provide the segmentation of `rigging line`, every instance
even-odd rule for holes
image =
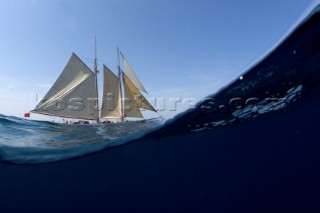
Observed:
[[[94,58],[91,57],[87,57],[83,55],[79,55],[81,58],[85,63],[87,65],[90,67],[92,67],[94,64]],[[110,55],[108,52],[108,56],[107,59],[108,57],[107,63],[108,61],[108,66],[111,70],[115,70],[112,68],[117,67],[117,63],[115,61],[114,63],[115,59],[114,57],[109,57]],[[100,64],[105,64],[103,59],[99,59],[103,57],[101,55],[98,59],[97,57],[97,63]]]
[[[114,55],[110,53],[109,49],[107,48],[105,48],[101,47],[100,49],[102,50],[100,51],[104,53],[100,55],[102,56],[100,57],[108,55],[110,58],[114,58]]]
[[[113,56],[115,55],[113,54],[111,54],[105,49],[107,53],[106,53],[100,57],[106,58],[106,60],[105,60],[108,65],[109,68],[111,68],[111,70],[118,70],[113,68],[117,67],[115,68],[117,68],[118,65],[116,61],[117,61],[117,58]],[[102,56],[107,56],[105,57]],[[102,61],[101,63],[103,63]]]

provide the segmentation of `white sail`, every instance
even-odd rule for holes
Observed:
[[[141,118],[142,116],[140,110],[139,111],[140,108],[150,110],[156,112],[154,108],[140,92],[130,80],[124,73],[122,73],[125,96],[126,99],[125,104],[125,116],[130,117],[137,117]],[[131,109],[132,107],[132,110],[128,110]]]
[[[135,98],[132,93],[129,86],[128,85],[125,81],[123,81],[124,89],[125,100],[124,103],[124,117],[128,117],[143,118],[143,117],[142,113],[141,113],[138,105],[135,100]]]
[[[103,97],[101,113],[101,118],[113,118],[117,119],[122,118],[122,113],[120,96],[121,98],[120,89],[120,81],[118,77],[107,67],[104,64],[104,84]]]
[[[146,89],[144,87],[140,81],[126,59],[122,53],[121,54],[124,64],[125,68],[127,77],[131,80],[131,81],[139,90],[144,92],[147,93]]]
[[[73,53],[68,63],[59,77],[52,87],[42,100],[36,107],[32,112],[35,113],[55,116],[78,119],[83,119],[94,120],[98,118],[98,113],[96,104],[97,100],[97,91],[95,85],[95,74]]]

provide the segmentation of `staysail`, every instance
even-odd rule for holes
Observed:
[[[80,58],[73,53],[69,61],[61,74],[50,90],[32,112],[35,113],[55,116],[68,118],[79,119],[95,120],[99,117],[96,104],[98,96],[97,90],[95,84],[95,74],[82,62]]]
[[[144,92],[147,93],[146,89],[144,87],[129,64],[127,60],[121,52],[121,55],[124,63],[126,74],[131,81],[139,90]]]
[[[115,119],[121,119],[122,117],[122,111],[120,99],[121,98],[120,89],[120,81],[118,77],[107,67],[104,64],[104,84],[103,97],[101,113],[101,118],[106,118],[106,119],[110,118]]]
[[[125,98],[124,109],[125,117],[132,117],[143,118],[143,117],[140,111],[141,108],[144,109],[156,112],[154,108],[148,101],[141,93],[138,89],[128,77],[125,73],[122,72],[122,77],[123,81]]]

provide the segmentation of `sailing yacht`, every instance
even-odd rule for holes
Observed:
[[[65,118],[85,120],[95,120],[97,124],[104,120],[115,119],[122,122],[129,118],[138,118],[144,120],[141,109],[158,112],[149,102],[142,93],[148,94],[146,90],[123,54],[117,48],[118,56],[118,76],[114,73],[105,65],[103,65],[103,71],[104,75],[103,84],[103,89],[102,106],[99,114],[98,89],[97,78],[98,70],[97,66],[96,47],[95,49],[94,70],[92,71],[74,52],[66,66],[54,84],[44,97],[31,113],[35,113],[40,114]],[[121,56],[126,71],[122,71],[120,64],[120,56]]]

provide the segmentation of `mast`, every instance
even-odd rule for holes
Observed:
[[[123,123],[124,119],[124,112],[123,105],[122,94],[122,90],[121,79],[122,81],[121,75],[120,60],[119,47],[117,47],[118,63],[118,77],[120,81],[119,86],[120,93],[121,109],[121,120]]]
[[[99,103],[98,90],[98,86],[97,77],[98,73],[97,58],[97,51],[96,38],[95,36],[94,44],[95,42],[94,46],[95,44],[94,51],[95,51],[94,54],[94,67],[95,81],[95,85],[97,98],[96,102],[97,106],[97,113],[98,113],[97,117],[96,122],[99,123]]]

